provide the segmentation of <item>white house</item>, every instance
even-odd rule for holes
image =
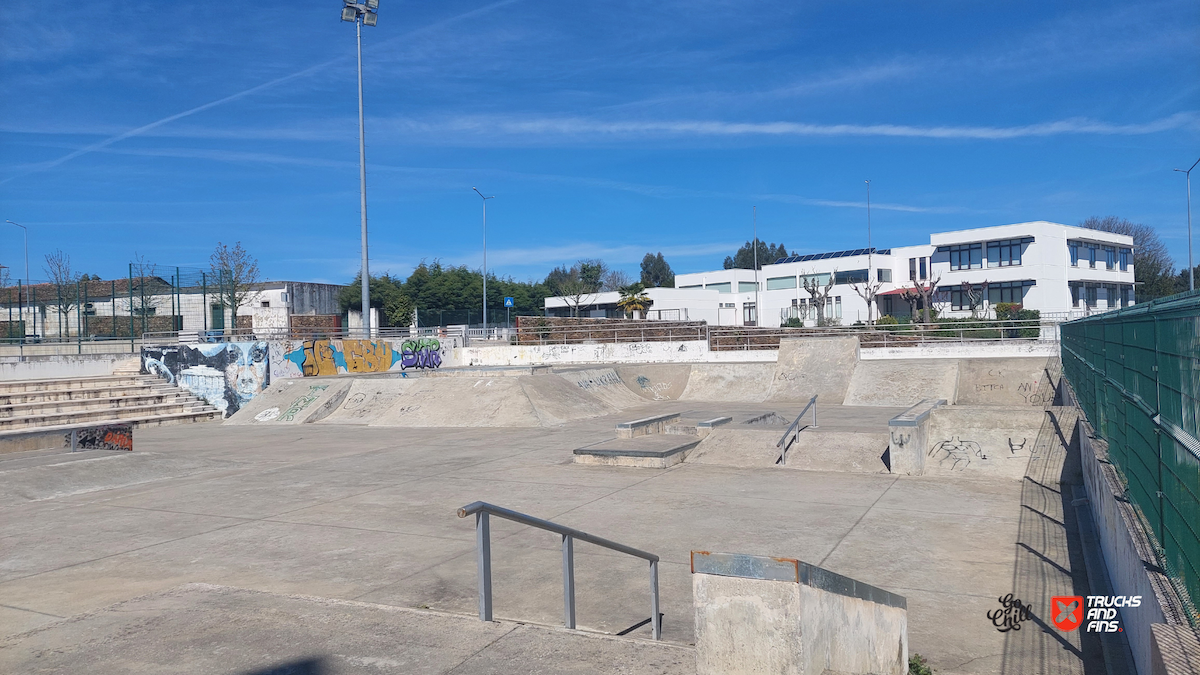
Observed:
[[[1045,318],[1061,318],[1133,304],[1132,237],[1042,221],[931,234],[929,243],[886,249],[861,249],[786,257],[755,271],[738,268],[676,275],[676,289],[647,289],[654,301],[650,318],[703,319],[714,325],[751,325],[778,326],[790,319],[802,319],[806,325],[816,325],[817,311],[812,294],[805,289],[805,281],[822,287],[833,280],[824,309],[825,316],[845,324],[868,320],[867,302],[858,291],[870,277],[879,284],[872,315],[908,316],[912,309],[903,296],[904,290],[934,284],[933,303],[943,316],[972,317],[972,297],[977,298],[976,315],[986,317],[996,303],[1011,302],[1040,311]],[[580,310],[581,316],[620,316],[615,307],[617,292],[583,297]],[[546,298],[548,314],[569,316],[573,299]]]

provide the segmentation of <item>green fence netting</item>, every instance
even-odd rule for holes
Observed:
[[[1195,603],[1200,594],[1200,441],[1200,292],[1190,292],[1067,323],[1061,326],[1063,370],[1096,433],[1108,442],[1110,458],[1126,481],[1129,500],[1139,509],[1156,536],[1160,562],[1187,605],[1194,626],[1198,620]]]

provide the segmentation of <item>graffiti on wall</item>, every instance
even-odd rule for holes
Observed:
[[[402,370],[411,367],[419,369],[438,368],[442,363],[442,347],[440,341],[435,338],[419,338],[406,340],[401,344],[401,364]]]
[[[143,347],[141,356],[143,373],[158,375],[200,397],[223,413],[226,418],[238,410],[270,384],[269,351],[267,342],[256,341],[212,344]]]
[[[94,449],[132,451],[133,447],[133,426],[128,424],[110,425],[80,429],[74,432],[75,436],[75,449]],[[66,447],[72,447],[72,433],[66,433]]]
[[[334,340],[330,339],[295,341],[285,341],[272,345],[274,372],[277,377],[325,376],[352,373],[374,373],[392,370],[438,368],[442,363],[443,347],[440,341],[434,338],[416,338],[403,341],[398,350],[389,342],[382,340]]]

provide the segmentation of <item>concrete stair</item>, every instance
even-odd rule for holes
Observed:
[[[66,430],[77,427],[118,423],[143,426],[204,421],[221,418],[220,412],[188,391],[168,383],[157,377],[129,372],[122,372],[106,376],[0,382],[0,434]]]

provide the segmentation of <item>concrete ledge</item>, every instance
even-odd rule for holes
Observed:
[[[890,420],[889,427],[894,426],[906,426],[915,427],[928,418],[934,409],[947,403],[946,399],[924,399]]]
[[[691,551],[691,569],[693,573],[797,583],[840,595],[903,609],[907,609],[906,598],[811,564],[794,559],[738,554],[714,553],[703,551]]]
[[[693,436],[671,435],[640,436],[636,439],[618,439],[606,441],[574,450],[574,463],[651,468],[666,468],[682,462],[690,451],[701,443],[701,438]]]
[[[667,423],[680,417],[680,413],[669,413],[617,424],[617,438],[626,439],[637,436],[653,434],[661,434],[665,432]]]

